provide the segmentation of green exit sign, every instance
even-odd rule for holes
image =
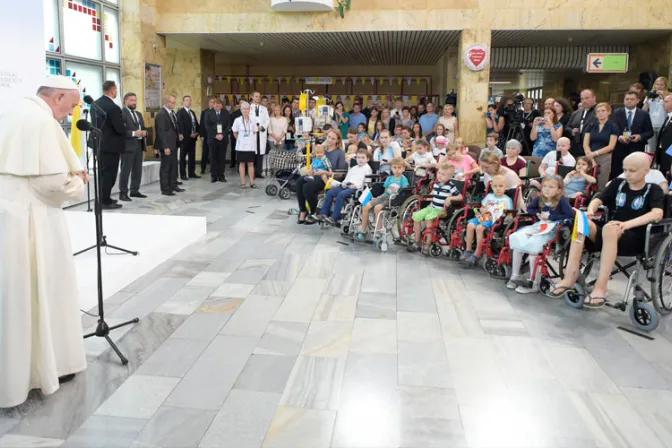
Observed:
[[[629,55],[628,53],[590,53],[587,55],[586,68],[586,72],[591,73],[627,73],[628,69]]]

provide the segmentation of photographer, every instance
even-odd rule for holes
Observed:
[[[657,146],[658,138],[661,128],[666,117],[666,113],[663,106],[664,98],[668,90],[668,80],[664,77],[660,77],[655,80],[653,88],[646,96],[643,107],[643,110],[649,113],[654,132],[654,134],[648,141],[648,152],[653,153]]]
[[[523,102],[522,122],[521,123],[525,139],[522,143],[523,147],[522,155],[530,155],[533,147],[533,143],[530,137],[534,122],[536,118],[541,116],[541,113],[537,110],[533,108],[534,104],[534,100],[530,98],[526,98]]]

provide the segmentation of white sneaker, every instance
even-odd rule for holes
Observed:
[[[519,285],[519,283],[518,283],[521,278],[521,276],[512,275],[508,282],[506,283],[506,287],[509,289],[516,289]]]
[[[533,283],[530,287],[518,286],[515,290],[515,292],[522,294],[530,294],[537,293],[541,290],[538,283]]]

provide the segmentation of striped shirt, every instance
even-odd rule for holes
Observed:
[[[433,186],[432,197],[432,201],[431,206],[435,208],[442,209],[444,208],[446,199],[449,197],[456,196],[460,195],[461,193],[456,187],[453,182],[450,180],[442,185],[439,181],[435,182]]]

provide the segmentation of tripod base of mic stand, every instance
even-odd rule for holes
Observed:
[[[132,251],[112,245],[108,244],[105,234],[101,237],[100,246],[103,247],[107,247],[114,250],[135,256],[139,255],[139,251]],[[74,253],[73,256],[76,256],[83,253],[93,249],[98,246],[95,244],[79,251]]]
[[[139,322],[139,318],[135,318],[131,320],[111,327],[103,320],[99,320],[95,332],[85,335],[84,338],[85,339],[92,337],[101,337],[105,338],[111,347],[119,357],[121,361],[122,365],[127,365],[129,361],[121,352],[115,343],[111,339],[109,336],[110,331],[115,329]]]

